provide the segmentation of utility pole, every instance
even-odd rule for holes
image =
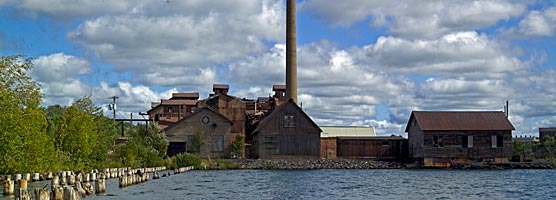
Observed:
[[[120,98],[117,96],[113,96],[108,98],[113,100],[113,102],[110,106],[110,108],[113,112],[113,118],[114,122],[116,118],[115,119],[116,115],[116,99]]]

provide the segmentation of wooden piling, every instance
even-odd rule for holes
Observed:
[[[31,180],[34,182],[36,182],[40,180],[40,174],[38,173],[33,173]]]
[[[80,199],[79,195],[77,193],[74,189],[73,187],[69,186],[65,186],[64,189],[64,200],[76,200]]]
[[[15,174],[13,178],[15,182],[17,182],[22,179],[22,175],[20,174]]]
[[[48,189],[35,188],[34,192],[35,194],[35,200],[50,200],[50,193]]]
[[[73,175],[69,175],[69,179],[68,184],[70,185],[74,185],[76,181],[76,179],[75,175],[71,174]]]
[[[123,176],[119,177],[119,187],[127,187],[128,183],[127,185],[127,177]]]
[[[105,180],[103,179],[99,179],[95,181],[95,189],[96,189],[95,193],[98,194],[102,194],[106,192],[106,187]]]
[[[91,195],[94,194],[94,189],[93,185],[92,185],[88,182],[87,181],[84,185],[85,194],[87,195]]]
[[[53,186],[52,193],[52,198],[50,199],[55,200],[63,200],[64,196],[64,190],[61,186],[57,185],[54,188]]]
[[[6,180],[4,180],[3,185],[3,195],[5,196],[9,196],[14,195],[14,191],[15,185],[13,180],[10,180],[9,178]]]

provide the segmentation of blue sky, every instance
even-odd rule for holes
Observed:
[[[475,1],[440,0],[430,1],[305,0],[298,2],[297,34],[298,50],[299,100],[308,114],[320,125],[373,125],[379,134],[401,134],[412,110],[502,110],[505,101],[510,100],[510,119],[516,128],[515,135],[537,134],[539,127],[556,126],[556,39],[556,8],[553,2],[532,0],[516,1],[493,0]],[[170,97],[172,92],[200,92],[202,97],[208,96],[213,83],[226,83],[231,85],[231,94],[252,99],[270,94],[273,84],[283,84],[285,67],[285,5],[283,0],[202,1],[171,1],[15,0],[0,0],[0,55],[22,54],[35,58],[35,68],[29,74],[41,84],[45,106],[55,104],[68,105],[77,98],[90,94],[97,104],[106,108],[110,96],[119,95],[119,117],[148,110],[151,102]]]

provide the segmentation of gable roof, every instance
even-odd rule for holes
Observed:
[[[506,130],[516,130],[502,111],[413,111],[406,127],[405,133],[409,131],[410,124],[414,118],[421,130],[426,131],[483,131]]]
[[[189,115],[188,115],[174,123],[170,125],[164,129],[162,130],[167,130],[177,125],[181,122],[186,120],[200,113],[204,110],[209,110],[207,111],[211,112],[217,116],[219,116],[223,118],[231,124],[233,124],[233,122],[225,116],[215,111],[210,108],[205,106],[206,107],[203,107],[197,111]]]
[[[310,122],[316,127],[317,127],[320,132],[322,132],[322,130],[305,112],[292,100],[294,99],[289,99],[288,101],[283,103],[274,110],[271,114],[261,121],[257,127],[251,134],[256,133],[258,132],[268,124],[273,118],[278,117],[278,113],[287,106],[291,104],[293,104],[298,111],[304,116],[309,119]]]

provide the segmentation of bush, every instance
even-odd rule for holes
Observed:
[[[173,161],[172,166],[176,168],[183,167],[193,166],[194,168],[199,169],[202,167],[202,162],[198,157],[197,155],[186,153],[181,153],[176,155]]]

